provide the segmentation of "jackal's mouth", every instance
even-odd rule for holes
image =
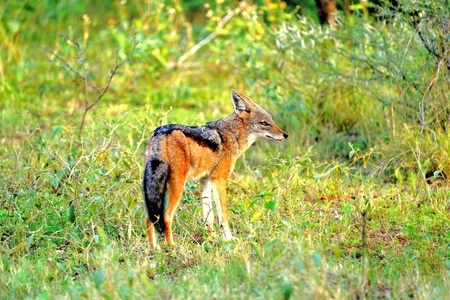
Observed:
[[[280,141],[285,140],[283,138],[270,136],[271,135],[265,135],[265,138],[271,140],[278,141]]]

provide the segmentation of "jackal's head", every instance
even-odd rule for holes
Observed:
[[[247,125],[249,145],[251,144],[259,138],[264,138],[277,141],[284,141],[288,136],[288,134],[275,124],[271,115],[261,107],[255,103],[248,97],[234,90],[231,90],[231,94],[236,113]]]

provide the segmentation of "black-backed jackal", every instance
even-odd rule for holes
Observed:
[[[199,179],[201,184],[203,216],[205,223],[209,230],[213,231],[214,215],[212,209],[212,203],[214,198],[219,222],[224,231],[224,238],[229,239],[233,237],[229,227],[226,197],[226,181],[233,169],[237,158],[245,151],[259,138],[264,138],[277,141],[284,141],[289,135],[275,124],[270,114],[247,97],[233,90],[231,94],[235,110],[233,114],[223,119],[202,126],[166,125],[156,128],[145,150],[145,168],[143,186],[147,211],[147,232],[149,247],[154,249],[156,245],[155,226],[160,232],[164,232],[166,241],[170,245],[174,244],[172,236],[172,225],[176,209],[181,199],[186,181],[193,179]],[[168,190],[168,200],[164,199]]]

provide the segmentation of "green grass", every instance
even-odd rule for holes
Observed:
[[[313,298],[362,299],[392,298],[445,299],[450,292],[449,133],[449,90],[445,66],[439,68],[403,18],[386,24],[361,20],[356,16],[344,20],[341,27],[328,32],[283,10],[282,5],[248,6],[245,12],[232,18],[218,36],[176,69],[170,65],[215,29],[229,2],[217,5],[200,23],[189,24],[183,6],[131,3],[94,7],[89,1],[73,2],[70,8],[45,2],[35,6],[8,1],[0,5],[0,164],[3,175],[0,179],[0,299],[33,298],[216,299],[308,299]],[[231,114],[230,87],[245,93],[272,113],[276,122],[290,134],[283,144],[259,141],[240,158],[227,186],[233,241],[223,241],[220,228],[211,234],[202,225],[199,185],[195,181],[188,184],[174,224],[176,247],[168,248],[160,236],[161,249],[151,253],[147,246],[141,186],[144,148],[155,127],[165,123],[203,124]],[[132,50],[133,41],[140,42],[130,57],[132,61],[122,66],[102,99],[88,113],[80,139],[78,135],[86,98],[90,103],[99,96],[99,89],[89,88],[74,74],[86,72],[89,85],[103,88],[117,59],[122,62]],[[441,38],[439,28],[428,25],[428,30]]]

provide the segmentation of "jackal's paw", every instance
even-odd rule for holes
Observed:
[[[212,225],[205,224],[205,229],[208,231],[213,233],[214,231],[214,226]]]
[[[231,232],[232,231],[226,230],[224,232],[223,238],[224,236],[224,240],[232,240],[233,238],[233,236]]]

